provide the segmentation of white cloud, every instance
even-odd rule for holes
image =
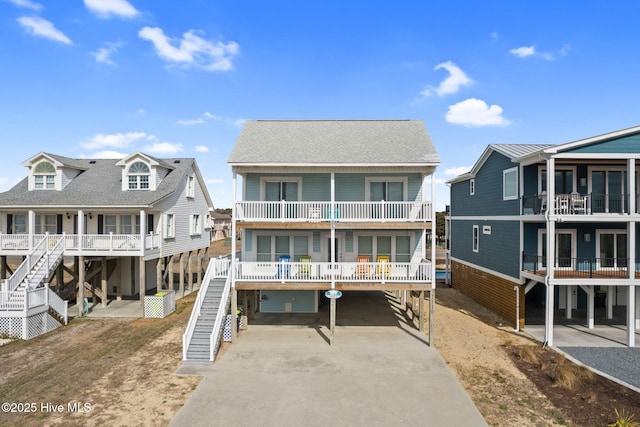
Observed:
[[[446,169],[444,173],[448,176],[458,176],[468,172],[471,170],[471,167],[464,166],[460,166],[458,167],[454,167]]]
[[[239,45],[233,41],[226,44],[219,41],[209,41],[204,39],[197,35],[195,30],[191,30],[183,34],[182,39],[178,40],[172,39],[166,36],[161,28],[155,27],[144,27],[139,32],[139,37],[153,43],[157,53],[163,60],[172,63],[180,64],[187,67],[192,66],[200,68],[208,71],[225,71],[233,68],[231,60],[239,51]]]
[[[435,92],[438,96],[442,96],[456,93],[462,86],[469,86],[473,84],[473,80],[468,77],[465,72],[460,69],[457,65],[450,61],[448,61],[437,65],[434,69],[435,72],[440,69],[444,69],[449,72],[449,76],[444,80],[440,84],[437,88],[429,86],[420,93],[424,96],[430,96]]]
[[[498,38],[498,33],[496,32],[492,32],[490,36],[492,40],[497,40]]]
[[[207,146],[199,145],[195,147],[195,151],[201,153],[205,153],[210,151],[210,150]]]
[[[13,4],[16,6],[26,8],[33,10],[38,11],[42,9],[42,5],[38,3],[35,3],[29,0],[5,0]]]
[[[206,118],[216,120],[220,120],[223,118],[214,115],[208,112],[205,112],[204,115]]]
[[[42,37],[66,44],[72,44],[71,40],[63,33],[54,27],[54,26],[51,22],[36,16],[29,17],[23,16],[16,19],[25,29],[33,34],[33,35]]]
[[[98,149],[104,147],[108,147],[125,148],[134,142],[148,137],[146,133],[142,132],[130,132],[128,133],[102,134],[96,134],[91,140],[80,143],[83,148],[90,149]]]
[[[198,118],[196,119],[190,119],[178,120],[178,124],[183,125],[192,125],[204,123],[204,121],[202,118]]]
[[[103,18],[109,18],[112,16],[116,16],[124,18],[132,18],[140,13],[126,0],[84,0],[84,4],[90,11]]]
[[[137,114],[142,115],[146,114],[145,113],[145,110],[142,108],[140,108],[137,110]]]
[[[223,179],[208,179],[204,182],[207,184],[221,184],[225,182]]]
[[[155,142],[151,144],[144,147],[143,151],[148,153],[155,154],[160,154],[164,155],[169,154],[174,154],[183,151],[183,144],[177,144],[166,142]]]
[[[120,42],[116,43],[105,43],[106,47],[102,47],[93,52],[90,52],[96,59],[99,62],[105,63],[111,65],[115,65],[113,61],[111,60],[111,56],[117,52],[120,47],[122,47],[125,43]]]
[[[534,44],[531,46],[525,47],[525,46],[517,48],[512,49],[508,52],[510,53],[521,58],[523,58],[531,56],[535,54],[536,53]]]
[[[445,117],[449,123],[467,126],[507,125],[511,123],[502,116],[503,109],[497,105],[488,106],[485,101],[473,98],[471,98],[450,106]]]

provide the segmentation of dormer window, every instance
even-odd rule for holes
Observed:
[[[133,190],[139,189],[142,190],[149,189],[149,184],[150,170],[147,164],[139,161],[134,163],[129,167],[129,171],[127,176],[128,182],[128,189]]]
[[[55,189],[56,170],[53,164],[47,161],[42,161],[35,166],[33,174],[34,176],[34,189]]]

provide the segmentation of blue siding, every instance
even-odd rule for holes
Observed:
[[[451,210],[452,216],[471,215],[516,215],[520,214],[519,199],[509,200],[503,200],[503,171],[518,166],[505,156],[493,151],[477,173],[475,179],[475,195],[469,195],[469,181],[467,180],[453,184],[451,188]]]
[[[564,151],[570,153],[640,153],[640,135],[637,134],[612,140],[588,145]]]
[[[515,278],[519,278],[519,221],[472,221],[452,220],[451,237],[451,256]],[[473,225],[479,226],[479,252],[473,252]],[[483,234],[482,230],[483,226],[491,226],[491,234]]]
[[[315,301],[317,291],[291,290],[264,290],[259,292],[261,296],[260,305],[260,312],[280,313],[285,312],[285,303],[292,303],[292,312],[299,313],[311,313],[316,312]]]

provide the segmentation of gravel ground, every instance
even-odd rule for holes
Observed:
[[[582,363],[608,375],[640,389],[640,348],[618,347],[559,347],[559,349]]]

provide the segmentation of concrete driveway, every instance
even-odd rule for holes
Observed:
[[[221,425],[264,426],[388,426],[463,425],[482,426],[487,424],[473,403],[435,349],[428,346],[425,336],[407,324],[395,302],[382,292],[358,294],[354,291],[338,304],[338,319],[334,346],[328,346],[329,331],[325,324],[310,322],[306,324],[251,324],[214,364],[206,367],[184,366],[177,373],[205,375],[202,381],[172,422],[172,426],[212,426]],[[351,311],[348,316],[340,316],[340,310],[358,302],[358,296],[367,302],[360,312]],[[283,323],[293,323],[284,314]],[[375,316],[376,306],[382,318]],[[310,315],[309,319],[317,319],[317,315]],[[349,323],[349,317],[357,321]]]

